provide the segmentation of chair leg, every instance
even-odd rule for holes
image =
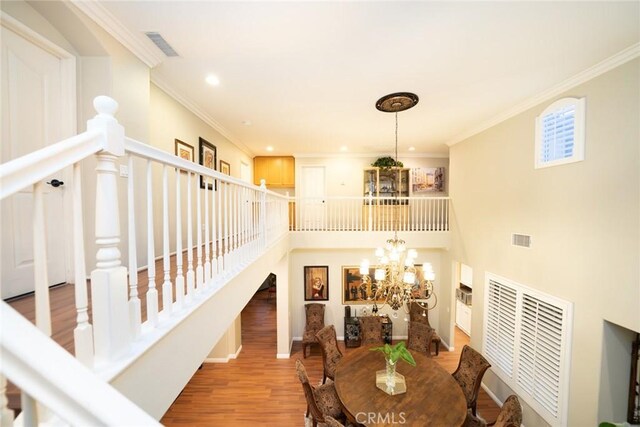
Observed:
[[[477,415],[476,412],[477,401],[476,403],[475,401],[472,405],[471,410],[472,408],[472,413],[475,417]]]
[[[323,377],[322,384],[325,384],[327,378],[326,373],[323,372]]]
[[[436,343],[436,356],[440,355],[439,354],[439,348],[440,342],[436,342],[435,345]]]
[[[303,343],[303,358],[306,358],[306,352],[307,344]]]

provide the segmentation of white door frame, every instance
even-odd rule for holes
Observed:
[[[70,137],[77,134],[76,85],[76,57],[11,16],[4,12],[0,11],[0,26],[9,30],[51,54],[60,60],[61,64],[62,97],[61,101],[62,107],[61,117],[63,118],[61,125],[65,137]],[[65,243],[65,278],[68,283],[75,283],[73,260],[73,208],[72,191],[73,185],[72,178],[73,174],[71,168],[67,168],[61,171],[67,190],[63,192],[63,209],[61,220],[64,229]]]
[[[327,182],[326,165],[322,164],[307,164],[301,166],[300,173],[300,183],[299,188],[301,189],[300,193],[296,192],[296,196],[300,197],[300,201],[301,200],[308,196],[306,192],[304,176],[304,169],[309,168],[321,168],[323,171],[323,185],[324,193],[323,198],[326,199],[327,195]],[[296,206],[297,213],[296,224],[304,229],[305,225],[301,221],[303,214],[302,209],[306,209],[307,206],[303,203],[304,204],[297,203]],[[323,212],[320,219],[320,223],[324,223],[326,220],[326,212]],[[326,208],[325,200],[322,201],[323,209]]]

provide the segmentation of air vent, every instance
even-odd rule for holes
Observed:
[[[532,247],[531,246],[531,236],[522,234],[518,234],[514,233],[513,235],[512,233],[512,245],[517,246],[528,248]]]
[[[145,32],[146,36],[168,57],[175,57],[179,56],[178,54],[161,35],[157,32]]]

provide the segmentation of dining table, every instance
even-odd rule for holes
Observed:
[[[385,369],[385,357],[382,352],[372,351],[367,347],[361,347],[348,352],[337,365],[334,382],[336,390],[344,411],[351,423],[364,426],[418,426],[422,427],[433,426],[452,427],[461,426],[465,421],[467,410],[466,400],[461,388],[449,372],[440,366],[431,356],[415,351],[410,351],[417,365],[411,365],[403,360],[399,360],[396,365],[396,371],[405,377],[406,393],[391,395],[376,387],[376,372]]]

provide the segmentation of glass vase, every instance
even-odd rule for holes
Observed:
[[[393,390],[395,388],[396,384],[396,366],[397,362],[398,361],[394,362],[389,359],[386,359],[386,385],[387,389]]]

